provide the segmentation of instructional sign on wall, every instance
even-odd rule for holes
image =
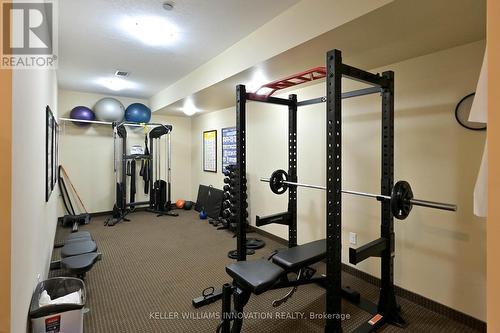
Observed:
[[[236,149],[236,127],[231,127],[229,128],[223,128],[222,131],[222,171],[229,165],[236,164],[237,160]]]
[[[217,133],[216,129],[211,131],[207,131],[203,132],[203,170],[210,172],[217,172]]]

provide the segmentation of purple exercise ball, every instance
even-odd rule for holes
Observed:
[[[71,119],[84,120],[92,121],[96,118],[94,113],[90,108],[83,106],[77,106],[72,109],[70,113],[70,117]],[[89,124],[91,123],[76,122],[72,122],[77,126],[83,127],[91,125]]]

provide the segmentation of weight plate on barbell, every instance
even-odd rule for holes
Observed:
[[[246,248],[249,249],[260,249],[264,247],[265,246],[265,242],[263,240],[255,238],[248,238],[246,244]]]
[[[288,185],[284,183],[284,181],[288,181],[288,176],[287,172],[281,169],[278,169],[272,173],[269,184],[271,189],[273,193],[278,194],[282,194],[286,192],[288,188]]]
[[[391,199],[391,211],[395,218],[402,220],[407,218],[410,213],[412,209],[412,205],[411,201],[413,198],[413,193],[411,187],[409,183],[405,181],[398,181],[394,186],[392,190]]]

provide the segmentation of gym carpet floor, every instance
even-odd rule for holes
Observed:
[[[217,230],[206,221],[199,220],[196,211],[180,211],[180,217],[156,217],[155,213],[137,212],[129,215],[131,221],[120,223],[113,227],[103,227],[104,217],[93,217],[91,223],[79,229],[91,232],[103,257],[86,276],[87,306],[90,310],[84,317],[84,331],[88,333],[163,333],[214,333],[219,323],[218,316],[221,306],[220,301],[198,309],[192,308],[191,299],[199,296],[204,288],[211,286],[218,288],[230,280],[223,267],[233,261],[226,256],[228,251],[235,248],[235,240],[230,232]],[[271,291],[258,296],[253,295],[245,309],[248,316],[262,319],[249,318],[244,321],[243,332],[262,333],[323,332],[323,320],[310,318],[311,314],[323,314],[325,301],[324,290],[316,285],[300,286],[295,295],[279,308],[273,308],[271,302],[285,294],[287,289]],[[401,298],[402,314],[410,325],[405,329],[387,326],[380,331],[385,333],[400,332],[444,332],[448,333],[469,332],[480,332],[437,313],[432,312],[408,300]],[[378,287],[343,272],[343,284],[361,292],[362,296],[372,301],[377,301]],[[343,322],[344,331],[349,332],[371,316],[347,302],[343,302],[343,312],[351,317]],[[284,247],[280,243],[264,238],[267,245],[248,259],[265,257],[274,249]],[[58,228],[56,242],[63,240],[69,229]],[[53,271],[52,276],[61,275],[62,271]],[[56,249],[53,256],[56,260],[59,253]]]

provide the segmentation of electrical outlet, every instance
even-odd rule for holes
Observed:
[[[356,245],[357,243],[357,234],[353,232],[350,232],[349,235],[349,241],[351,245]]]

